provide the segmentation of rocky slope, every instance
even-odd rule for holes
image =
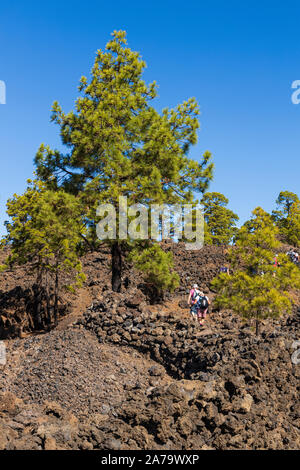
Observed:
[[[34,277],[25,266],[1,273],[0,280],[0,338],[8,338],[20,336],[35,331],[49,329],[48,318],[36,319],[32,313]],[[196,281],[201,284],[203,289],[209,290],[209,283],[219,271],[219,267],[226,263],[226,256],[223,248],[215,247],[207,247],[199,251],[186,251],[182,242],[177,245],[164,243],[164,249],[173,251],[176,271],[180,274],[181,280],[180,286],[173,295],[166,298],[177,297],[181,295],[185,296],[189,286]],[[87,278],[83,287],[74,295],[65,292],[61,292],[60,311],[61,317],[66,316],[72,318],[83,313],[86,307],[101,297],[102,293],[110,288],[110,255],[108,249],[104,247],[101,252],[87,254],[82,259],[83,270]],[[139,297],[144,300],[147,290],[140,273],[136,273],[131,266],[125,265],[123,280],[123,291],[126,292],[130,288],[139,287]],[[0,252],[0,264],[4,262],[8,252]]]
[[[137,282],[135,273],[129,270],[125,274],[127,287],[121,294],[113,294],[109,288],[108,254],[90,254],[84,261],[84,268],[88,276],[85,288],[74,298],[70,297],[70,313],[62,318],[57,328],[49,332],[6,340],[8,363],[0,372],[0,449],[292,449],[300,448],[299,366],[291,361],[295,341],[299,340],[299,313],[296,308],[292,317],[264,323],[260,337],[256,337],[250,325],[241,324],[239,319],[227,312],[212,311],[204,329],[200,329],[189,316],[186,306],[186,290],[195,279],[207,293],[210,281],[226,261],[223,249],[211,247],[196,253],[185,251],[181,245],[175,247],[175,263],[182,280],[181,287],[161,304],[151,305],[147,299],[142,281]],[[12,320],[13,310],[2,310],[1,315]],[[24,328],[22,336],[31,330],[29,326]],[[8,277],[7,281],[13,289],[13,279]]]

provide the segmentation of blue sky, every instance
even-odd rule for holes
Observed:
[[[242,222],[249,218],[251,212],[258,204],[270,212],[274,207],[277,195],[282,189],[299,193],[300,165],[300,105],[291,104],[292,81],[300,79],[300,51],[299,32],[300,4],[295,1],[276,2],[272,1],[156,1],[146,2],[116,0],[112,2],[91,0],[37,1],[10,1],[0,6],[0,80],[5,81],[7,89],[7,103],[0,106],[0,154],[1,158],[0,189],[0,226],[6,218],[5,202],[14,192],[22,193],[26,186],[26,179],[32,176],[34,154],[42,141],[53,147],[60,147],[59,128],[50,122],[50,109],[54,100],[58,100],[65,111],[70,110],[78,94],[77,87],[80,77],[89,73],[97,50],[104,47],[114,29],[126,29],[131,49],[140,51],[148,66],[145,72],[145,81],[157,80],[159,87],[159,96],[155,105],[159,110],[167,106],[171,107],[194,95],[201,107],[199,142],[190,155],[198,159],[206,149],[212,152],[215,164],[215,178],[209,190],[223,192],[230,199],[230,208],[239,214]]]

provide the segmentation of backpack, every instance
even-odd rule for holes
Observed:
[[[192,298],[191,298],[193,302],[193,304],[199,303],[198,302],[200,297],[199,292],[197,289],[194,289],[192,296]]]
[[[208,301],[206,296],[200,297],[202,296],[200,296],[197,302],[197,304],[198,308],[203,309],[209,308],[208,307]]]

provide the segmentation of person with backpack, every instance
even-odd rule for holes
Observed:
[[[220,267],[220,273],[225,273],[229,275],[230,274],[229,269],[227,266],[224,266]]]
[[[279,266],[280,268],[280,265],[278,261],[278,254],[276,254],[273,260],[273,263],[272,263],[274,267],[273,272],[273,277],[277,276],[276,275],[276,271]]]
[[[202,292],[200,292],[200,296],[197,302],[198,309],[197,318],[198,316],[198,321],[200,326],[203,326],[204,322],[205,321],[209,305],[210,305],[210,301],[208,297]]]
[[[196,284],[195,283],[189,293],[188,302],[189,307],[190,305],[190,312],[193,318],[198,318],[198,311],[197,302],[200,295],[200,291],[198,285]]]
[[[294,264],[298,264],[299,260],[299,256],[297,252],[292,248],[286,253],[286,254]]]
[[[203,292],[199,290],[198,284],[194,284],[192,289],[190,291],[188,300],[188,304],[190,307],[190,311],[193,318],[198,319],[199,325],[202,326],[203,322],[206,317],[206,315],[210,302],[208,298]]]
[[[286,254],[290,259],[293,263],[293,257],[294,251],[293,253],[293,248],[290,248]]]

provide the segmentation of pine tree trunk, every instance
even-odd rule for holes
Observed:
[[[42,328],[42,283],[43,275],[42,270],[38,265],[38,268],[36,282],[35,304],[35,315],[37,323],[38,328]]]
[[[49,281],[48,272],[46,272],[45,287],[46,305],[46,311],[48,319],[48,323],[51,324],[51,308],[50,303],[49,286]]]
[[[37,320],[38,328],[41,328],[42,326],[42,298],[41,285],[39,284],[37,284],[37,290],[35,302],[36,302],[36,313],[35,315]]]
[[[112,246],[111,252],[112,258],[112,290],[115,292],[120,292],[121,288],[121,284],[122,264],[122,258],[121,247],[119,243],[118,242],[114,242]]]
[[[58,271],[56,271],[55,278],[54,298],[54,318],[55,324],[57,323],[58,311],[58,296],[59,284],[59,280]]]
[[[260,323],[258,319],[256,321],[256,336],[259,336]]]

